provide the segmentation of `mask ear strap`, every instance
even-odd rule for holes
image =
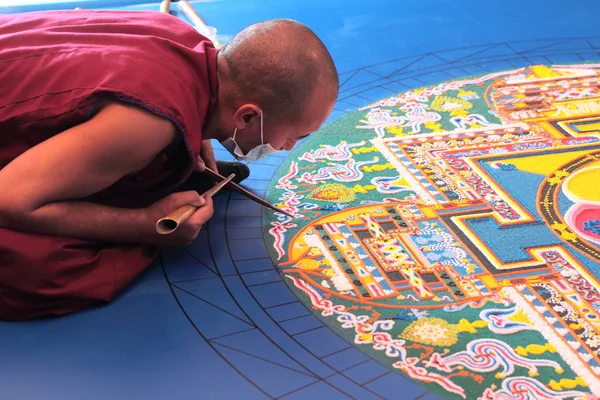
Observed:
[[[261,117],[261,144],[264,144],[263,135],[263,113],[261,109],[259,109]]]

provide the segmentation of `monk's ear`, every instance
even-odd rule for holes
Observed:
[[[234,119],[233,123],[235,128],[242,130],[248,127],[252,123],[254,119],[260,118],[260,110],[256,105],[252,104],[245,104],[238,108],[238,109],[234,115]]]

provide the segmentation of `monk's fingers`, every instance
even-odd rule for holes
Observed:
[[[190,217],[187,221],[188,224],[198,230],[213,216],[214,212],[212,198],[208,197],[204,199],[205,204],[197,209]]]
[[[199,223],[203,224],[207,222],[213,216],[214,212],[213,202],[211,197],[205,197],[205,203],[202,207],[198,208],[196,212],[192,216],[193,219]]]
[[[205,168],[206,170],[206,165],[202,158],[199,158],[195,166],[195,170],[199,172],[204,172]]]
[[[211,141],[210,140],[206,140],[202,142],[200,157],[205,166],[213,171],[217,172],[217,168],[215,156]]]
[[[182,206],[187,205],[191,205],[195,207],[203,207],[206,202],[205,198],[196,191],[190,190],[191,191],[178,192],[171,194],[168,198],[168,206],[171,210],[169,211],[175,210]]]
[[[202,198],[203,205],[196,209],[196,210],[191,216],[181,223],[177,230],[164,239],[171,245],[179,247],[186,247],[196,239],[203,226],[212,216],[214,212],[212,199],[210,197]]]

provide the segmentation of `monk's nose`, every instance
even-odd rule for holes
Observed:
[[[284,146],[283,146],[286,151],[292,150],[295,145],[297,141],[293,140],[289,140],[285,142]]]

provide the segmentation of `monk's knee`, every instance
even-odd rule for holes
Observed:
[[[76,312],[96,304],[102,303],[98,299],[82,298],[72,298],[44,296],[28,293],[22,293],[15,291],[0,288],[0,320],[9,321],[22,321],[52,317],[59,317]]]
[[[0,229],[0,319],[12,321],[64,316],[94,305],[105,304],[109,302],[155,260],[158,251],[156,247],[120,245],[105,246],[100,244],[71,239],[24,234]]]

